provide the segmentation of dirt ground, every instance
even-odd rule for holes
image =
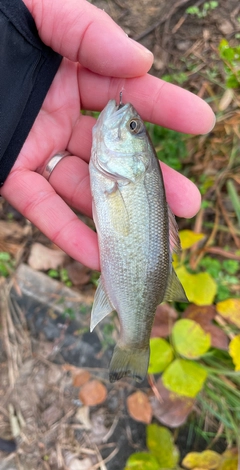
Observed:
[[[19,283],[13,275],[12,283],[1,281],[0,376],[0,448],[2,438],[9,441],[6,451],[0,451],[0,470],[83,470],[94,469],[123,470],[127,457],[133,452],[145,449],[145,426],[132,420],[128,415],[125,404],[126,398],[134,388],[129,381],[110,387],[107,378],[107,366],[112,349],[111,341],[102,349],[101,334],[88,337],[88,316],[67,322],[61,312],[31,298],[27,306]],[[188,1],[182,0],[94,0],[91,3],[106,11],[124,30],[129,36],[139,41],[154,53],[154,63],[150,73],[160,78],[175,74],[183,85],[206,100],[210,95],[207,83],[208,72],[217,64],[221,74],[217,50],[220,39],[234,40],[236,33],[240,33],[240,0],[219,0],[217,8],[209,11],[205,17],[185,13],[188,6],[198,6],[200,13],[205,5],[204,0]],[[35,241],[48,245],[46,240],[35,228],[29,228],[29,223],[1,200],[0,219],[7,222],[10,216],[20,227],[13,237],[0,235],[0,251],[9,251],[15,257],[17,264],[21,261],[26,262],[31,244]],[[103,382],[107,388],[108,399],[104,406],[83,407],[85,412],[80,413],[79,388],[73,385],[74,366],[79,370],[86,366],[92,378]],[[86,302],[84,314],[88,315],[95,288],[87,284],[79,289]],[[182,453],[194,449],[186,448],[185,435],[183,431],[178,444],[185,446]],[[203,171],[201,162],[197,160],[198,173]],[[144,382],[143,389],[147,390],[148,384]],[[15,295],[9,293],[14,287]],[[216,83],[217,93],[221,91]],[[80,337],[78,344],[74,341]]]
[[[187,65],[187,58],[191,57],[198,67],[193,74],[189,73],[188,90],[190,85],[195,93],[201,89],[200,71],[218,59],[215,53],[221,38],[232,39],[240,28],[238,19],[240,10],[239,0],[219,0],[217,8],[209,11],[205,17],[199,18],[195,15],[185,13],[189,6],[198,6],[201,15],[205,1],[201,0],[196,1],[178,0],[132,0],[130,4],[127,0],[93,0],[91,3],[105,10],[123,29],[129,36],[138,41],[154,53],[155,60],[150,73],[160,78],[164,75],[171,74],[175,72],[189,72]],[[199,76],[196,82],[196,72]]]

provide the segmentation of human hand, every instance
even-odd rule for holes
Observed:
[[[35,20],[41,39],[64,57],[33,126],[12,169],[1,190],[2,196],[53,241],[73,258],[94,269],[99,269],[99,257],[96,233],[79,220],[70,207],[76,208],[84,214],[91,216],[91,196],[89,183],[88,164],[91,146],[91,131],[95,121],[93,117],[80,115],[80,109],[101,110],[107,103],[109,99],[118,99],[120,90],[124,90],[123,95],[123,102],[130,101],[144,120],[150,121],[182,132],[196,134],[210,131],[214,123],[214,116],[209,106],[196,96],[180,88],[146,74],[152,63],[152,54],[130,39],[125,34],[105,13],[83,0],[61,0],[49,2],[49,0],[23,0]],[[168,203],[175,214],[182,217],[191,217],[198,211],[200,204],[199,191],[193,183],[162,163],[162,167]],[[41,175],[50,157],[64,149],[68,150],[72,156],[65,158],[57,165],[48,181]]]

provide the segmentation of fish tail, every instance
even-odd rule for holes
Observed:
[[[138,382],[143,381],[147,374],[150,353],[149,348],[145,349],[126,349],[116,345],[113,354],[111,361],[110,366],[109,378],[110,382],[114,382],[124,377],[130,377],[134,378]]]

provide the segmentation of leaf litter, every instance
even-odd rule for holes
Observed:
[[[219,8],[204,19],[204,27],[200,26],[202,21],[185,14],[184,2],[174,2],[173,9],[169,4],[161,16],[161,28],[156,26],[148,33],[147,15],[140,14],[145,24],[132,20],[138,8],[133,1],[130,12],[128,5],[124,2],[115,2],[111,5],[104,2],[104,8],[111,9],[110,13],[115,19],[122,18],[122,23],[128,35],[134,23],[134,36],[141,35],[144,45],[156,51],[155,64],[161,65],[159,70],[155,69],[154,74],[172,74],[171,66],[187,76],[187,80],[187,87],[200,96],[210,100],[215,111],[221,110],[216,126],[209,136],[190,137],[187,143],[188,156],[185,161],[184,171],[187,175],[191,174],[199,186],[203,196],[203,207],[196,220],[197,232],[207,235],[191,251],[189,264],[197,268],[201,259],[207,254],[220,260],[227,259],[240,260],[240,253],[235,249],[239,246],[240,232],[238,222],[238,202],[235,196],[239,194],[240,175],[239,168],[239,158],[236,151],[240,136],[239,98],[236,91],[227,92],[220,86],[217,90],[219,94],[216,98],[216,76],[212,82],[207,70],[215,76],[210,64],[216,65],[216,57],[213,52],[224,22],[226,28],[226,18],[231,17],[231,34],[235,31],[239,31],[238,16],[238,2],[219,2]],[[16,435],[21,431],[26,459],[23,463],[25,469],[38,468],[39,459],[44,462],[42,468],[61,468],[72,460],[75,466],[80,465],[85,466],[94,461],[93,468],[107,468],[99,455],[99,450],[94,447],[88,435],[91,418],[98,428],[99,443],[112,428],[104,425],[104,418],[101,414],[93,416],[89,406],[79,407],[80,376],[76,381],[79,387],[74,387],[69,372],[55,364],[55,373],[48,360],[49,345],[40,345],[40,356],[32,348],[36,346],[29,334],[24,323],[24,328],[18,328],[8,315],[3,321],[4,350],[7,358],[7,368],[1,363],[2,378],[7,377],[1,383],[4,399],[1,403],[1,414],[0,428],[9,439],[13,433],[9,423],[14,423]],[[18,262],[26,259],[29,254],[28,246],[34,240],[52,248],[48,241],[8,206],[8,214],[19,221],[1,220],[5,225],[0,226],[0,251],[9,253]],[[198,322],[206,333],[211,333],[211,346],[227,351],[229,339],[233,341],[236,330],[228,329],[228,324],[238,327],[236,320],[232,322],[233,315],[228,313],[231,309],[225,307],[224,314],[217,312],[212,318],[208,309],[213,306],[188,306],[197,309],[198,313],[185,312],[183,316]],[[157,312],[153,333],[155,337],[167,338],[178,315],[172,308],[172,315],[166,312],[167,306],[160,306]],[[16,396],[10,412],[5,404],[11,398],[12,388],[24,387],[27,382],[29,393],[29,409],[19,393],[19,401]],[[78,268],[73,267],[73,283],[89,291],[89,273],[78,274]],[[81,423],[71,412],[70,404],[78,410],[83,409],[89,413],[89,420],[85,417]],[[221,469],[236,468],[236,455],[228,455],[223,463]],[[155,19],[162,2],[151,1],[151,19]],[[86,426],[86,435],[76,439],[77,426]],[[240,283],[230,288],[233,294],[240,296]],[[57,415],[58,411],[51,396],[62,406],[62,414]],[[73,401],[66,404],[65,382],[68,398],[73,393]],[[230,191],[226,184],[229,180],[234,186],[234,191]],[[159,396],[165,393],[158,383],[157,387]],[[189,229],[188,223],[181,221],[181,228]],[[54,448],[49,452],[49,440],[55,443]],[[171,56],[171,48],[174,44],[175,55]],[[133,391],[127,380],[124,386]],[[167,408],[168,398],[165,394],[164,404]],[[179,80],[186,79],[178,74],[175,78]],[[195,69],[197,63],[200,68],[200,75]],[[36,376],[36,369],[41,377],[40,382]],[[103,378],[93,375],[91,380]],[[20,380],[22,373],[27,381]],[[18,459],[22,460],[21,447]],[[238,350],[237,340],[233,349]],[[24,316],[18,311],[22,321]],[[20,404],[24,405],[22,414]],[[173,397],[173,393],[168,390],[169,394]],[[178,412],[181,416],[179,404]],[[70,277],[71,267],[68,272]],[[54,378],[54,384],[50,377]]]

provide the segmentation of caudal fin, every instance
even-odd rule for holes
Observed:
[[[114,382],[124,377],[131,377],[138,382],[142,382],[147,374],[149,359],[149,348],[144,350],[136,349],[124,349],[116,345],[113,354],[111,361],[110,366],[109,378],[110,382]]]

